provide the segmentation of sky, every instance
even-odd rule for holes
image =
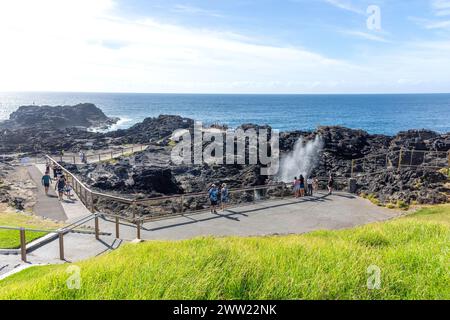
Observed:
[[[0,0],[0,91],[138,92],[189,93],[398,93],[450,92],[450,0],[185,0]]]

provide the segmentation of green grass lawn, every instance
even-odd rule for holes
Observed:
[[[0,226],[20,227],[29,228],[42,229],[44,230],[55,229],[59,227],[59,225],[50,221],[41,219],[41,218],[24,214],[9,212],[0,212]],[[12,230],[8,230],[0,229],[0,249],[12,249],[20,247],[19,231]],[[47,233],[39,232],[26,232],[26,237],[27,243],[32,242],[32,241],[45,235]]]
[[[68,265],[61,265],[29,268],[0,282],[0,299],[450,299],[449,247],[450,243],[450,204],[423,209],[411,216],[341,231],[319,231],[301,235],[241,238],[237,237],[215,238],[200,238],[184,241],[154,241],[138,244],[129,244],[111,253],[75,264],[81,268],[81,287],[78,291],[68,289],[66,282],[70,275],[66,272]],[[381,289],[371,290],[367,289],[368,269],[373,264],[381,269]]]

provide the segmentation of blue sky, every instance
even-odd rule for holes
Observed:
[[[6,49],[0,52],[0,65],[4,75],[0,81],[2,90],[154,92],[257,93],[366,93],[399,92],[450,92],[450,0],[254,0],[181,1],[177,0],[154,1],[132,0],[42,0],[38,2],[30,0],[3,1],[0,5],[0,36]],[[380,30],[368,29],[367,20],[371,17],[367,10],[369,6],[380,8]]]

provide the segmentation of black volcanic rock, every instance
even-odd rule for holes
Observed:
[[[109,118],[98,108],[93,104],[87,103],[70,106],[22,106],[10,115],[10,119],[0,124],[0,128],[13,129],[39,128],[45,130],[63,129],[72,127],[95,128],[105,128],[117,122],[118,118]]]
[[[184,129],[193,130],[194,124],[194,120],[191,119],[173,115],[161,115],[155,118],[147,118],[143,120],[143,122],[136,124],[128,129],[111,132],[106,135],[113,138],[120,138],[120,143],[160,143],[165,144],[172,135],[175,130],[180,129]]]

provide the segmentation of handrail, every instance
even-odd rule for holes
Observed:
[[[123,155],[131,150],[131,152],[135,152],[133,151],[136,150],[141,149],[138,151],[142,151],[148,147],[148,145],[143,144],[139,144],[137,145],[133,145],[129,147],[113,149],[107,152],[96,153],[89,155],[85,155],[86,159],[93,158],[97,159],[97,157],[99,161],[102,161],[101,157],[107,155],[111,157],[107,160],[111,159],[113,159],[116,157],[113,155],[119,155],[119,156]],[[63,155],[55,155],[51,156],[54,158],[58,158],[62,161],[63,161],[68,158],[69,158],[74,161],[72,162],[75,164],[77,163],[76,159],[78,158],[78,155],[74,154],[70,155],[61,154]],[[102,159],[105,160],[107,159]]]

